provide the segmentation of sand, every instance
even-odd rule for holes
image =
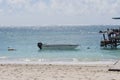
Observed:
[[[105,65],[99,64],[95,65],[97,64],[83,65],[84,64],[75,65],[67,65],[63,64],[65,65],[53,64],[0,64],[0,80],[120,80],[120,72],[109,71],[107,70],[111,67],[110,63],[109,65],[107,64]]]

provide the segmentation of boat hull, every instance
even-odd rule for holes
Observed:
[[[45,49],[58,50],[68,50],[75,49],[80,45],[72,44],[50,44],[52,45],[48,44],[50,45],[44,44],[40,45],[37,46],[41,49]],[[38,44],[40,44],[39,42]]]

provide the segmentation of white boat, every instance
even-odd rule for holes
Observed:
[[[80,45],[74,44],[43,44],[40,42],[39,44],[38,42],[38,47],[41,49],[50,49],[55,50],[53,49],[57,50],[55,49],[60,50],[68,50],[75,49]]]

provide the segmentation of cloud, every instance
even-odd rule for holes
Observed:
[[[119,14],[120,12],[119,6],[120,2],[120,0],[6,0],[2,8],[3,11],[6,11],[14,13],[15,12],[17,13],[22,12],[27,13],[25,12],[30,13],[41,13],[50,15],[51,14],[56,15],[54,14],[59,15],[69,15],[67,16],[74,15],[88,15],[97,14],[102,15],[106,14],[106,15],[110,14],[108,15],[115,14]],[[0,0],[0,3],[4,2],[2,1],[4,0]]]
[[[0,0],[0,2],[1,4],[3,0]]]
[[[0,13],[3,13],[3,11],[4,10],[0,9]]]
[[[98,14],[107,14],[118,13],[116,12],[120,10],[116,7],[120,7],[119,6],[120,1],[118,0],[114,1],[116,0],[51,0],[51,8],[55,11],[57,11],[57,13],[63,13],[69,15],[77,15],[88,14],[86,15],[95,13]]]
[[[118,0],[6,0],[5,3],[7,5],[2,8],[5,9],[6,9],[7,6],[8,11],[10,8],[13,12],[15,11],[19,11],[17,12],[23,11],[28,12],[26,11],[30,12],[29,11],[46,13],[47,11],[50,15],[50,13],[58,14],[69,15],[79,15],[86,14],[86,15],[95,13],[98,14],[111,14],[120,12],[119,7],[120,1]],[[0,0],[0,3],[4,2],[2,1],[4,0]]]
[[[28,7],[28,11],[39,12],[44,12],[45,13],[48,8],[48,6],[45,2],[44,0],[40,0],[34,3],[31,3]]]
[[[36,13],[43,12],[45,13],[45,9],[47,8],[47,4],[43,1],[45,0],[6,0],[5,3],[6,4],[2,6],[5,6],[3,8],[6,12],[11,13],[17,13],[18,14],[22,12],[25,13],[32,13],[30,12],[34,13],[32,12]]]
[[[3,1],[4,0],[0,0],[0,14],[4,13],[3,12],[3,8],[2,10],[1,5]]]
[[[8,3],[13,4],[22,4],[26,2],[26,0],[7,0]]]

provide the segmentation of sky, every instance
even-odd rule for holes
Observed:
[[[120,24],[120,20],[113,20],[112,17],[120,17],[120,0],[0,0],[0,25],[3,26],[8,26],[12,25],[17,26],[31,26],[48,25],[113,25]]]

